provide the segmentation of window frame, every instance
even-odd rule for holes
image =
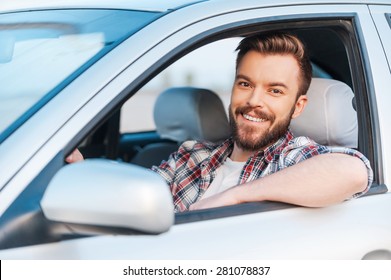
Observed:
[[[322,27],[327,26],[334,29],[339,35],[346,48],[353,84],[353,90],[357,99],[357,104],[359,131],[359,150],[368,157],[374,172],[374,181],[369,192],[363,196],[386,193],[388,190],[382,178],[382,169],[380,145],[378,138],[379,130],[376,126],[378,122],[371,77],[370,70],[365,67],[368,63],[365,48],[362,47],[362,35],[360,29],[360,23],[356,13],[345,13],[343,14],[328,14],[308,15],[280,16],[271,18],[266,17],[255,20],[251,19],[219,26],[197,34],[190,39],[185,41],[177,48],[165,54],[151,67],[129,85],[130,90],[124,93],[117,107],[122,106],[126,100],[135,94],[148,82],[174,62],[194,50],[214,41],[231,37],[246,36],[262,31],[283,30],[293,30],[293,25],[300,29]],[[175,223],[179,224],[226,217],[269,211],[268,205],[274,210],[294,208],[299,206],[276,202],[260,202],[232,206],[181,213],[177,213]]]
[[[291,30],[295,26],[300,29],[322,27],[330,27],[337,33],[345,47],[350,69],[353,90],[357,99],[357,110],[359,129],[359,149],[370,161],[374,171],[374,181],[369,192],[365,196],[385,193],[389,190],[382,179],[380,142],[378,142],[377,113],[373,93],[372,82],[369,69],[364,66],[369,62],[365,50],[362,46],[362,36],[358,19],[355,13],[341,15],[315,16],[302,17],[294,16],[281,16],[276,19],[262,18],[258,21],[250,20],[245,20],[239,23],[223,25],[196,35],[191,39],[182,43],[180,47],[167,53],[152,67],[139,78],[143,80],[129,95],[135,94],[145,84],[172,63],[196,49],[214,41],[231,37],[246,36],[262,31],[283,30]],[[255,213],[299,207],[295,205],[277,202],[255,202],[243,204],[181,213],[177,213],[175,223],[180,224]]]

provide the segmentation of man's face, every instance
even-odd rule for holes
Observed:
[[[297,100],[297,94],[299,87],[299,77],[300,73],[298,64],[294,57],[290,55],[264,55],[254,51],[250,51],[243,58],[238,67],[235,80],[233,87],[229,112],[230,123],[233,133],[235,144],[241,149],[247,151],[255,151],[263,149],[276,141],[285,134],[289,126],[291,119],[297,117],[301,112],[305,105],[307,100],[306,96],[300,96]]]

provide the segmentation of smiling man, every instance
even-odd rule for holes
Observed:
[[[233,136],[221,144],[217,144],[194,141],[187,141],[161,165],[152,169],[163,177],[171,188],[176,211],[183,211],[223,206],[247,202],[268,200],[285,202],[310,207],[322,207],[365,194],[372,182],[372,171],[368,160],[360,153],[351,149],[340,147],[329,147],[320,145],[306,137],[294,137],[289,129],[290,120],[300,115],[307,103],[306,93],[311,81],[311,66],[303,45],[299,39],[292,35],[281,33],[270,33],[246,38],[239,44],[236,69],[236,76],[233,87],[229,112],[229,117]]]

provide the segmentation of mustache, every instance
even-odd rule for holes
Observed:
[[[258,118],[259,118],[273,122],[275,120],[275,116],[271,114],[269,114],[263,111],[258,108],[255,108],[251,106],[247,105],[244,106],[238,107],[237,107],[235,111],[235,114],[248,114],[249,112],[253,112],[252,116],[253,115]]]

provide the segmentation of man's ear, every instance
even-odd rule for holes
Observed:
[[[292,119],[293,119],[299,116],[303,111],[308,101],[307,96],[305,95],[301,95],[297,100],[295,105],[295,109],[293,114],[292,115]]]

